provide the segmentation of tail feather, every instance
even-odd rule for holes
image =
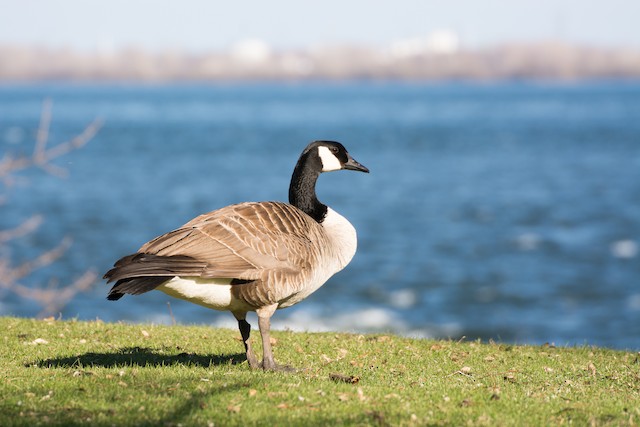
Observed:
[[[119,299],[126,294],[137,295],[153,290],[165,282],[171,279],[171,277],[155,276],[151,277],[144,277],[119,280],[111,289],[106,299],[114,301]]]
[[[152,254],[136,253],[122,258],[115,263],[114,268],[110,269],[104,276],[108,283],[116,281],[109,293],[107,299],[112,300],[118,300],[125,294],[138,295],[154,289],[175,276],[200,276],[207,264],[188,256],[161,256]]]
[[[117,261],[112,269],[107,272],[103,278],[109,282],[136,277],[155,276],[174,276],[178,275],[187,276],[200,276],[207,265],[207,263],[188,256],[181,255],[175,256],[162,256],[151,254],[138,253],[132,255],[126,256]]]

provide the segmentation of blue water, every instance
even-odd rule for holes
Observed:
[[[460,84],[422,85],[385,83],[126,86],[62,85],[0,86],[0,153],[30,153],[44,97],[53,99],[52,144],[78,134],[96,116],[106,123],[89,145],[55,163],[70,172],[66,180],[30,170],[4,192],[8,202],[0,207],[0,230],[12,227],[31,214],[44,213],[45,221],[36,233],[2,247],[1,254],[17,264],[49,248],[68,235],[74,244],[57,263],[24,279],[30,284],[67,283],[91,268],[103,274],[119,256],[134,252],[144,242],[184,223],[198,214],[232,203],[251,200],[286,200],[289,178],[300,151],[312,139],[334,139],[343,142],[356,159],[371,169],[371,175],[343,172],[322,175],[318,190],[320,199],[350,219],[359,232],[359,250],[351,264],[307,300],[274,316],[275,327],[307,330],[388,331],[414,336],[493,339],[505,342],[568,345],[586,344],[640,350],[640,83],[523,84]],[[80,294],[61,310],[63,318],[172,322],[166,296],[159,291],[110,303],[105,297],[109,287],[99,280],[88,293]],[[236,327],[232,316],[171,299],[171,311],[179,323],[200,323]],[[31,300],[1,290],[1,315],[37,316],[41,308]]]

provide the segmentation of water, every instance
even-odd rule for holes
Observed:
[[[32,213],[43,213],[46,220],[37,232],[0,249],[16,263],[33,257],[69,235],[74,243],[59,262],[27,278],[26,283],[70,282],[90,267],[103,274],[118,257],[133,252],[144,242],[184,223],[198,214],[232,203],[251,200],[286,200],[289,178],[300,151],[312,139],[334,139],[343,142],[356,159],[371,169],[371,175],[343,172],[322,175],[318,187],[319,198],[350,219],[359,233],[359,250],[351,264],[307,300],[274,316],[274,327],[307,330],[389,331],[413,336],[482,338],[516,343],[605,346],[640,350],[640,83],[426,85],[345,83],[339,84],[113,86],[69,85],[0,86],[0,151],[30,153],[43,97],[54,100],[51,142],[60,142],[80,132],[94,117],[102,117],[106,124],[88,146],[56,162],[70,173],[64,180],[31,170],[7,192],[8,203],[1,207],[0,229],[10,228]],[[61,312],[64,318],[171,322],[167,297],[159,291],[110,303],[105,297],[109,287],[99,280],[89,292],[76,296]],[[177,321],[236,327],[232,316],[171,299],[171,309]],[[41,308],[29,300],[1,290],[0,314],[36,316]]]

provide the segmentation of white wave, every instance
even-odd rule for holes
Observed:
[[[288,311],[278,311],[272,318],[272,330],[288,330],[298,332],[337,332],[360,333],[391,333],[414,338],[434,338],[455,337],[461,335],[462,327],[456,323],[437,325],[426,325],[420,328],[412,327],[402,320],[396,312],[381,308],[363,308],[339,314],[322,314],[320,308],[312,307],[311,308]],[[212,321],[212,326],[222,328],[237,329],[237,322],[232,316],[225,313],[218,316]],[[250,315],[248,320],[257,330],[257,320]]]
[[[640,311],[640,294],[635,294],[630,296],[627,300],[627,304],[630,309],[634,311]]]
[[[389,301],[390,305],[396,308],[403,309],[409,308],[413,306],[417,303],[418,299],[418,295],[414,290],[408,289],[399,289],[401,290],[394,291],[389,294]]]
[[[540,236],[534,233],[523,233],[515,238],[515,242],[518,248],[523,251],[530,251],[534,250],[538,248],[541,242]]]
[[[626,259],[634,258],[638,253],[638,244],[633,240],[627,239],[615,241],[611,244],[610,248],[612,255],[617,258]]]

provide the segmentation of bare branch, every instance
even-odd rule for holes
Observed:
[[[55,159],[72,151],[79,149],[88,143],[97,133],[103,124],[103,119],[97,118],[93,121],[79,134],[70,140],[61,143],[48,149],[52,104],[51,99],[45,99],[43,103],[39,127],[37,133],[36,143],[32,155],[28,156],[12,157],[9,153],[5,154],[0,162],[0,179],[7,187],[12,183],[11,175],[17,172],[33,166],[37,166],[53,176],[64,177],[67,173],[66,169],[62,168],[51,163]]]
[[[52,102],[50,98],[46,98],[43,102],[41,114],[40,123],[37,134],[36,143],[32,157],[34,164],[41,166],[47,163],[46,156],[46,146],[48,142],[51,118]]]
[[[78,293],[87,291],[98,277],[94,271],[88,270],[70,284],[60,285],[57,280],[50,280],[48,286],[28,286],[21,281],[37,270],[55,263],[67,251],[71,244],[71,238],[64,238],[59,244],[37,256],[16,266],[5,256],[0,253],[0,290],[12,292],[21,297],[37,303],[43,308],[40,315],[54,313],[63,307]],[[34,147],[33,154],[26,156],[13,156],[6,152],[0,160],[0,184],[4,184],[6,189],[16,181],[15,173],[31,167],[37,167],[52,175],[63,176],[67,173],[66,169],[52,164],[53,160],[86,145],[96,134],[102,125],[102,120],[96,119],[79,134],[69,140],[49,148],[50,127],[52,114],[52,101],[46,98],[43,103],[39,126]],[[43,221],[42,215],[33,215],[14,228],[7,230],[0,230],[0,245],[25,236],[35,231]],[[0,205],[6,203],[6,197],[0,193]]]
[[[0,162],[0,177],[5,185],[9,186],[12,180],[10,175],[17,171],[28,168],[29,166],[33,164],[31,157],[20,157],[16,158],[12,157],[9,153],[6,153]]]
[[[14,266],[8,273],[7,278],[0,278],[0,282],[5,281],[10,284],[31,274],[35,271],[51,264],[61,257],[69,247],[72,239],[66,238],[55,247],[41,254],[34,259],[25,262],[18,266]]]
[[[84,129],[81,133],[70,140],[59,144],[45,151],[45,159],[49,162],[56,158],[82,147],[88,143],[97,133],[103,124],[103,119],[97,118]]]
[[[42,215],[34,215],[29,218],[13,229],[5,230],[0,231],[0,244],[14,239],[19,238],[31,233],[37,229],[42,223],[43,219]]]
[[[23,298],[37,301],[43,309],[38,315],[40,316],[53,313],[66,305],[77,293],[88,291],[98,277],[95,272],[90,270],[86,272],[72,283],[62,287],[55,285],[46,289],[30,287],[16,282],[12,284],[12,291]]]

